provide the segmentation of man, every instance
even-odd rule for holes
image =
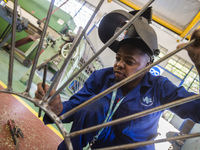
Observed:
[[[64,124],[73,121],[71,132],[79,130],[113,120],[117,119],[149,109],[177,100],[181,98],[190,96],[195,94],[187,92],[183,87],[177,87],[166,78],[161,76],[157,77],[152,75],[148,72],[146,72],[133,81],[128,83],[93,103],[80,110],[73,115],[63,120]],[[153,56],[158,52],[156,35],[153,29],[148,25],[149,21],[143,17],[139,17],[124,33],[109,47],[116,52],[116,60],[113,68],[107,68],[96,71],[91,75],[85,83],[83,88],[77,93],[72,96],[69,101],[61,103],[60,97],[58,95],[50,105],[50,109],[58,116],[70,110],[110,87],[116,83],[128,77],[149,65],[153,62]],[[91,148],[100,148],[138,142],[142,141],[151,140],[155,138],[157,134],[157,128],[159,119],[163,111],[161,111],[140,118],[92,132],[88,134],[78,136],[71,139],[73,147],[76,150],[82,149],[84,147],[95,138],[97,139]],[[121,27],[129,18],[131,14],[120,11],[114,11],[104,17],[99,28],[99,35],[102,41],[105,42],[113,35],[116,30]],[[189,118],[196,122],[200,122],[200,101],[195,101],[172,108],[171,110],[183,118]],[[196,45],[193,45],[187,48],[190,57],[194,63],[199,73],[200,71],[200,30],[196,30],[192,37],[198,39]],[[41,100],[48,88],[48,86],[46,86],[44,91],[40,83],[38,85],[38,89],[34,95]],[[155,150],[154,145],[147,145],[147,146],[135,148],[135,150]],[[58,149],[66,149],[65,143],[63,142],[59,145]],[[44,118],[45,123],[51,122],[46,115]],[[109,24],[107,23],[109,19]]]

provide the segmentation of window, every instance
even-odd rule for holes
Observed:
[[[193,67],[193,68],[186,77],[184,81],[183,85],[188,91],[192,92],[199,93],[199,76],[197,71],[195,67]]]
[[[71,15],[73,19],[76,24],[77,27],[76,28],[74,31],[76,34],[77,32],[79,27],[82,26],[84,28],[92,15],[95,9],[95,7],[87,2],[83,0],[70,0],[67,2],[65,1],[67,0],[55,0],[55,6],[59,7],[59,6],[65,2],[66,2],[66,4],[64,4],[61,8],[62,10]],[[70,22],[67,23],[70,24]],[[51,0],[47,0],[49,1]]]
[[[165,69],[166,69],[171,72],[177,76],[182,79],[186,78],[185,77],[189,72],[192,67],[192,64],[189,63],[176,55],[175,55],[170,58],[172,59],[170,59],[165,67]]]
[[[196,93],[199,93],[199,76],[197,71],[195,67],[194,66],[183,59],[175,55],[173,56],[172,56],[165,67],[165,69],[166,69],[174,74],[183,80],[183,82],[182,86],[184,86],[188,91]]]

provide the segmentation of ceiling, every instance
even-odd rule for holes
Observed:
[[[158,23],[178,34],[181,38],[190,38],[191,34],[195,29],[200,28],[200,0],[155,0],[151,5],[153,8],[153,20]],[[122,3],[136,10],[137,10],[143,7],[149,0],[118,0]]]

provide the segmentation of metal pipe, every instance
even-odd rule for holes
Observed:
[[[73,46],[71,51],[75,51],[75,49],[78,45],[82,38],[86,32],[93,19],[100,8],[104,1],[105,0],[101,0],[95,10],[93,14],[86,25],[83,31],[76,42]],[[64,69],[66,64],[68,63],[68,59],[70,59],[71,58],[73,53],[71,52],[69,52],[69,53],[60,70],[57,74],[53,81],[53,82],[49,88],[49,89],[45,95],[44,99],[46,100],[49,96],[51,91],[58,80],[61,74]],[[60,88],[48,99],[50,100],[47,100],[49,102],[53,100],[62,90],[62,88]],[[64,86],[63,90],[65,88]],[[57,92],[58,91],[60,92]]]
[[[73,54],[76,50],[76,48],[78,45],[81,39],[81,34],[75,44],[72,45],[72,48],[69,52],[63,64],[60,69],[57,73],[54,79],[47,92],[46,92],[44,97],[43,100],[46,100],[49,96],[52,90],[56,85],[56,88],[58,84],[57,84],[59,81],[61,77],[64,70],[65,70],[66,66],[68,66],[69,61],[71,58]]]
[[[70,58],[69,58],[68,62],[65,66],[64,70],[62,71],[58,81],[57,82],[56,84],[55,82],[54,89],[57,90],[59,88],[63,77],[65,74],[65,72],[68,66]],[[72,46],[69,51],[71,51],[74,45],[74,43],[76,43],[81,34],[81,33],[83,30],[82,26],[81,28],[80,26],[79,29],[74,39],[74,41],[72,45]],[[76,50],[75,48],[74,51],[72,52],[73,54]]]
[[[126,29],[143,13],[154,0],[150,0],[142,9],[135,14],[136,15],[132,17],[129,22],[124,25],[112,38],[108,40],[100,50],[86,62],[83,66],[68,79],[54,94],[47,100],[49,103],[64,89],[73,79],[75,77],[87,67],[85,66],[87,66],[102,52],[112,43],[113,43],[114,40]]]
[[[114,90],[118,88],[135,79],[147,71],[155,65],[156,65],[170,57],[181,50],[195,42],[194,38],[193,40],[187,43],[186,45],[179,48],[166,55],[157,61],[149,65],[143,69],[132,75],[117,83],[109,88],[105,90],[99,94],[90,99],[85,102],[81,104],[75,108],[60,116],[61,120],[62,120],[70,116],[74,113],[86,106],[95,101],[108,94]]]
[[[27,83],[27,87],[25,91],[26,93],[30,93],[29,92],[33,78],[35,70],[36,70],[36,66],[38,62],[39,57],[42,47],[43,43],[46,33],[46,32],[48,25],[51,15],[53,9],[54,3],[55,0],[51,0],[50,6],[48,12],[47,17],[43,30],[40,41],[38,47],[34,61],[34,63],[33,63],[31,71],[28,82]]]
[[[84,36],[87,42],[94,53],[95,54],[97,52],[91,41],[87,35],[85,34]],[[97,57],[100,62],[104,68],[104,65],[100,57],[99,56]]]
[[[73,150],[73,146],[71,142],[71,140],[68,133],[67,133],[65,137],[64,136],[65,143],[67,147],[67,150]]]
[[[60,51],[48,59],[44,61],[44,62],[37,66],[36,69],[40,70],[42,68],[52,60],[58,56],[60,55]]]
[[[200,94],[196,95],[195,95],[185,98],[175,101],[159,106],[154,108],[150,109],[134,114],[118,119],[112,121],[99,125],[77,131],[70,133],[70,137],[73,137],[84,134],[94,131],[110,126],[114,125],[128,121],[136,119],[150,114],[153,113],[163,110],[168,109],[166,108],[171,108],[179,105],[182,104],[193,101],[199,99],[200,99]]]
[[[12,32],[11,45],[10,56],[9,67],[8,82],[7,90],[10,91],[12,91],[12,83],[13,73],[14,57],[15,40],[16,31],[17,19],[17,8],[18,0],[14,0],[14,10],[12,20]]]
[[[184,135],[172,137],[169,138],[156,140],[152,141],[153,140],[149,141],[139,142],[131,144],[122,145],[118,146],[109,147],[97,149],[93,149],[96,150],[118,150],[127,149],[139,147],[153,144],[158,143],[170,141],[172,141],[184,139],[198,137],[200,136],[200,133],[194,133],[192,134]]]

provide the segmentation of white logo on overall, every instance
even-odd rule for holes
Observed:
[[[140,103],[144,106],[148,106],[147,107],[151,106],[154,102],[154,99],[152,98],[150,98],[146,96],[146,97],[141,100],[140,99]]]

